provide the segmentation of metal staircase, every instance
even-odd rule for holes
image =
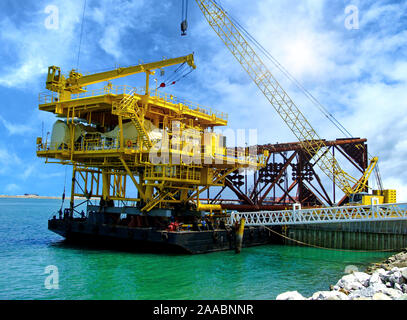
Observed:
[[[141,211],[145,212],[149,212],[150,211],[157,205],[162,201],[168,196],[173,197],[179,190],[174,191],[176,192],[167,191],[169,192],[159,192],[155,195],[153,199],[148,202],[141,210]]]
[[[153,145],[150,139],[147,131],[144,126],[142,121],[136,110],[136,105],[137,107],[135,96],[135,90],[132,90],[129,94],[125,94],[123,98],[119,103],[113,104],[113,108],[112,113],[126,118],[130,119],[136,128],[142,141],[143,145],[149,149],[151,149]]]

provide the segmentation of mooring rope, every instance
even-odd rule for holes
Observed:
[[[266,229],[286,239],[294,242],[300,244],[307,246],[316,248],[321,249],[334,251],[351,252],[369,253],[372,252],[384,252],[401,251],[405,249],[406,248],[395,249],[375,250],[355,250],[339,249],[323,247],[307,243],[291,238],[279,233],[272,229],[265,226],[265,230]]]

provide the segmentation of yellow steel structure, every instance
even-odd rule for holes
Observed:
[[[266,65],[251,46],[232,21],[226,12],[214,0],[195,0],[209,24],[245,70],[283,120],[301,143],[305,151],[312,157],[319,158],[317,164],[320,168],[346,195],[350,196],[363,190],[367,187],[367,182],[377,162],[377,158],[373,158],[362,179],[356,179],[343,170],[330,150],[329,150],[300,110],[272,74]]]
[[[57,163],[73,165],[73,175],[71,197],[71,208],[73,208],[74,196],[97,197],[110,206],[112,200],[135,201],[142,212],[147,213],[154,209],[165,209],[182,208],[188,210],[220,211],[220,206],[200,205],[199,194],[212,186],[223,186],[225,177],[236,170],[250,167],[256,170],[265,163],[266,156],[250,155],[247,149],[230,153],[224,144],[224,137],[214,132],[214,127],[227,125],[227,115],[194,103],[182,101],[171,95],[149,89],[149,77],[155,70],[178,64],[187,63],[190,67],[196,68],[192,54],[184,57],[165,60],[83,76],[75,70],[71,71],[67,79],[63,76],[59,67],[50,66],[45,87],[50,91],[39,95],[39,109],[56,114],[69,129],[69,141],[55,144],[41,138],[37,138],[37,155],[46,159],[46,163]],[[87,86],[135,74],[146,73],[146,86],[142,90],[125,86],[114,86],[109,82],[102,88],[87,90]],[[124,134],[129,127],[135,128],[138,134],[136,139],[127,139]],[[128,177],[138,192],[138,196],[129,196],[127,191],[129,184]],[[80,128],[85,128],[82,134],[76,134]]]

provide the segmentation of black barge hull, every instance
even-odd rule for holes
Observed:
[[[226,230],[182,231],[175,231],[173,232],[151,228],[135,228],[124,226],[119,226],[89,223],[86,219],[53,219],[48,221],[48,229],[60,235],[69,241],[81,244],[114,247],[122,249],[130,249],[136,251],[161,252],[174,252],[194,254],[198,254],[230,250],[235,250],[236,244],[236,237],[234,228]],[[245,228],[242,247],[248,247],[264,245],[276,242],[275,235],[263,227],[252,227]]]

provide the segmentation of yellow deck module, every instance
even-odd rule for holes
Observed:
[[[226,114],[201,105],[180,99],[172,95],[149,89],[149,78],[154,70],[185,62],[195,69],[193,55],[156,62],[85,76],[73,70],[66,79],[58,67],[50,66],[46,84],[48,91],[39,95],[39,110],[55,113],[59,120],[55,123],[50,139],[37,139],[37,156],[46,159],[46,163],[57,163],[73,165],[73,179],[71,198],[71,207],[75,196],[97,197],[106,202],[113,200],[132,201],[146,213],[154,209],[171,209],[175,206],[206,210],[206,207],[199,206],[199,194],[212,186],[223,186],[225,177],[234,171],[245,168],[257,169],[264,165],[266,156],[250,155],[247,148],[231,154],[227,151],[224,136],[214,132],[214,128],[227,125],[229,119]],[[138,73],[146,73],[146,85],[143,89],[126,86],[115,86],[109,82],[101,88],[87,89],[89,85]],[[131,182],[136,187],[138,194],[132,196],[128,194],[129,177]],[[211,211],[220,208],[210,207]]]
[[[396,203],[397,201],[396,190],[383,190],[384,202],[387,203]]]

